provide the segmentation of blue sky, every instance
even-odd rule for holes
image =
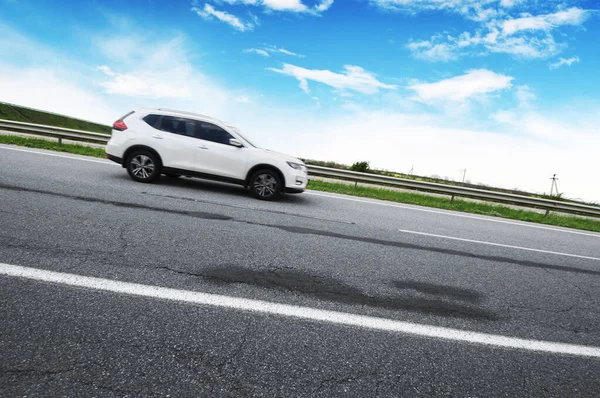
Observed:
[[[569,197],[600,201],[600,184],[590,184],[597,172],[600,111],[600,54],[596,40],[600,35],[600,2],[589,0],[284,0],[62,1],[0,0],[0,52],[9,55],[0,59],[0,100],[109,123],[130,109],[145,106],[161,106],[206,113],[237,124],[262,145],[302,157],[349,162],[367,160],[376,167],[407,172],[413,166],[416,173],[460,179],[466,167],[469,181],[542,192],[549,190],[551,174],[559,174],[559,188]]]

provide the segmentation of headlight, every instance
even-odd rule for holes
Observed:
[[[291,162],[287,162],[289,166],[293,168],[294,169],[305,172],[307,171],[306,166],[303,164],[295,163]]]

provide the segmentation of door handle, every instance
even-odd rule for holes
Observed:
[[[151,136],[156,139],[162,139],[164,138],[160,135],[156,134],[156,135]]]
[[[203,145],[198,145],[198,148],[203,149],[207,149],[209,148]]]

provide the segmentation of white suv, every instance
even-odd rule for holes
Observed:
[[[238,184],[250,189],[251,193],[259,199],[268,200],[275,200],[284,193],[300,193],[304,191],[308,181],[306,165],[299,159],[256,147],[243,136],[237,128],[214,118],[191,113],[162,109],[139,109],[129,113],[114,123],[111,138],[106,147],[107,158],[125,167],[132,179],[141,182],[154,182],[162,173],[173,179],[184,175]]]

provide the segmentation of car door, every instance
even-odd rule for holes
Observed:
[[[191,119],[165,115],[160,117],[155,126],[155,130],[151,136],[155,148],[161,156],[164,167],[179,169],[183,170],[196,171],[194,159],[197,139],[195,137],[196,121]]]
[[[197,148],[195,159],[196,169],[200,172],[214,176],[237,180],[244,180],[247,166],[248,153],[246,148],[241,148],[231,145],[229,140],[234,137],[227,131],[213,123],[198,121],[196,126]]]

